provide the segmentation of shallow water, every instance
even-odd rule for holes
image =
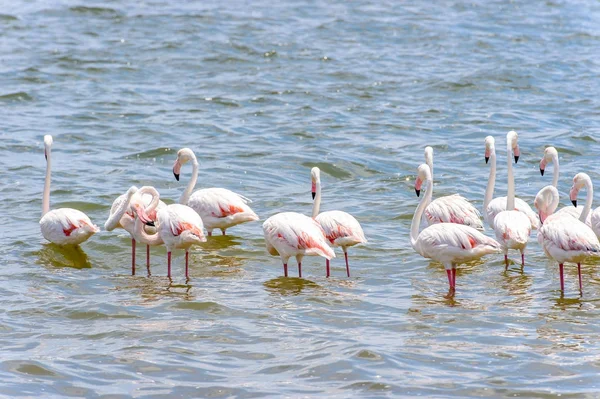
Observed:
[[[585,170],[598,182],[599,138],[600,6],[599,2],[422,2],[412,5],[389,2],[226,2],[180,5],[159,0],[143,2],[24,2],[5,4],[0,14],[0,106],[0,151],[1,183],[0,286],[0,393],[7,396],[56,397],[227,397],[302,396],[321,397],[474,396],[565,397],[596,396],[600,366],[600,278],[595,265],[584,265],[584,296],[577,296],[575,267],[566,267],[566,296],[560,296],[557,266],[546,259],[533,235],[524,272],[514,265],[505,273],[501,255],[459,268],[456,298],[446,300],[447,282],[442,266],[420,258],[411,249],[407,233],[417,201],[413,188],[416,167],[423,161],[423,146],[433,145],[436,155],[435,196],[460,192],[481,207],[488,170],[483,160],[484,136],[494,134],[498,143],[498,196],[506,190],[503,137],[510,128],[519,131],[522,156],[516,168],[517,195],[532,204],[535,193],[551,181],[551,168],[542,179],[537,167],[545,145],[555,145],[560,152],[563,205],[574,173]],[[282,210],[310,213],[310,166],[322,167],[323,210],[344,209],[359,219],[370,243],[350,250],[352,278],[344,277],[343,257],[333,260],[333,277],[326,280],[323,260],[305,257],[303,279],[282,277],[281,261],[266,254],[260,222],[241,225],[192,252],[191,281],[183,279],[183,254],[175,254],[173,282],[166,279],[165,249],[152,249],[152,277],[146,276],[141,245],[138,249],[138,275],[130,276],[129,239],[124,231],[100,232],[75,252],[44,243],[38,228],[45,166],[41,136],[54,134],[52,207],[75,207],[86,212],[98,226],[103,224],[113,199],[132,185],[155,185],[165,200],[177,200],[189,177],[190,167],[183,168],[181,183],[173,179],[171,167],[179,147],[194,148],[202,166],[198,187],[223,186],[249,197],[262,220]]]

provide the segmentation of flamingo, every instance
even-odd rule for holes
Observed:
[[[70,208],[62,208],[50,210],[51,159],[51,149],[53,140],[51,135],[44,135],[45,156],[47,164],[42,207],[42,216],[39,223],[43,237],[47,240],[58,245],[78,245],[86,241],[94,234],[99,231],[98,227],[94,225],[86,214],[78,210]]]
[[[508,191],[506,203],[506,210],[499,212],[494,219],[494,229],[497,240],[501,243],[503,249],[506,267],[508,270],[508,249],[518,249],[521,253],[522,268],[525,263],[524,257],[524,253],[531,231],[531,224],[530,220],[526,214],[515,209],[515,188],[512,163],[511,158],[513,151],[518,154],[518,135],[512,131],[507,134],[507,160],[508,182]]]
[[[485,137],[485,162],[491,161],[489,177],[484,199],[483,210],[484,219],[493,230],[494,228],[494,220],[497,214],[506,210],[507,201],[507,197],[498,197],[492,200],[495,185],[496,173],[496,162],[495,141],[492,136]],[[539,221],[537,215],[526,202],[518,198],[515,198],[515,210],[525,213],[528,217],[533,229],[539,228]],[[515,165],[517,163],[520,155],[520,153],[518,145],[514,150]],[[518,135],[513,130],[509,134]]]
[[[486,236],[479,231],[469,226],[451,223],[432,224],[419,233],[419,222],[427,204],[431,200],[433,182],[429,166],[423,163],[418,168],[417,178],[415,184],[415,191],[418,197],[423,183],[427,181],[428,187],[426,193],[421,200],[412,219],[410,237],[412,247],[423,257],[432,259],[443,264],[446,270],[450,289],[450,293],[454,293],[456,284],[456,265],[480,258],[488,254],[501,252],[501,245],[495,240]]]
[[[481,219],[481,215],[477,209],[465,198],[458,194],[444,196],[436,199],[430,202],[425,210],[425,214],[428,225],[439,223],[456,223],[470,226],[479,230],[483,230],[483,225]],[[427,146],[424,153],[426,164],[430,167],[433,177],[433,147]]]
[[[552,186],[558,188],[559,172],[559,166],[558,151],[553,147],[548,147],[544,150],[544,154],[540,162],[540,172],[543,177],[545,170],[548,163],[553,163],[553,179]],[[578,219],[580,218],[583,208],[579,207],[569,206],[565,206],[555,212],[555,214],[566,214]],[[591,227],[592,225],[591,221],[591,217],[589,214],[584,222]]]
[[[312,197],[314,201],[312,214],[312,218],[318,222],[322,228],[327,239],[333,247],[341,246],[344,253],[346,264],[347,276],[350,277],[347,248],[358,244],[367,242],[362,228],[357,220],[351,215],[342,211],[331,211],[319,213],[321,200],[321,190],[320,169],[314,166],[311,171],[312,189]],[[326,258],[326,276],[330,278],[330,261]]]
[[[179,203],[190,207],[196,211],[200,216],[208,232],[208,236],[212,236],[212,231],[217,228],[221,229],[223,235],[226,235],[226,229],[245,222],[254,221],[259,221],[258,217],[246,203],[252,202],[247,198],[224,188],[210,188],[197,190],[192,194],[198,175],[198,161],[193,151],[188,148],[183,148],[177,152],[177,159],[173,167],[173,173],[177,181],[179,181],[181,166],[192,160],[192,177],[187,187],[180,197]]]
[[[298,267],[299,277],[302,277],[301,261],[305,255],[312,256],[316,255],[321,256],[329,260],[336,257],[333,250],[327,243],[324,231],[319,224],[313,219],[299,213],[293,212],[282,212],[269,217],[263,224],[263,229],[266,247],[269,254],[276,256],[279,255],[283,263],[284,272],[284,276],[288,277],[288,269],[287,264],[290,257],[295,256],[298,263]]]
[[[139,203],[133,205],[140,220],[147,225],[157,228],[158,237],[152,237],[146,233],[142,228],[137,228],[136,231],[144,240],[152,245],[156,245],[160,244],[159,239],[167,246],[168,272],[167,276],[171,278],[171,257],[173,249],[185,249],[185,272],[186,278],[189,278],[189,248],[193,245],[197,245],[207,241],[203,231],[203,225],[201,217],[191,208],[185,205],[179,204],[173,204],[157,209],[158,201],[153,200],[148,207],[144,209]],[[154,198],[159,199],[159,193],[152,187],[148,186],[145,191],[151,194]],[[147,216],[156,210],[156,223]]]
[[[548,257],[559,263],[561,293],[564,292],[564,277],[563,266],[565,262],[577,262],[580,292],[582,292],[581,263],[591,257],[598,257],[600,253],[600,242],[589,226],[579,220],[564,214],[553,214],[559,204],[559,195],[557,189],[553,186],[546,186],[539,191],[535,199],[534,205],[538,211],[542,225],[538,232],[538,240]]]
[[[133,185],[126,193],[116,198],[112,204],[109,217],[104,226],[106,231],[111,231],[117,228],[122,228],[128,232],[131,236],[132,244],[132,275],[135,275],[135,266],[136,240],[146,244],[146,260],[147,270],[150,271],[150,244],[146,243],[143,237],[134,234],[135,222],[135,215],[132,209],[131,203],[147,206],[155,199],[150,193],[147,193],[147,187],[138,188]],[[158,203],[156,209],[161,209],[167,205],[163,202],[157,199]],[[152,220],[156,220],[156,210],[147,216]]]

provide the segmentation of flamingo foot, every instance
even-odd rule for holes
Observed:
[[[560,279],[561,291],[564,292],[564,275],[563,264],[559,264]]]
[[[582,287],[582,280],[581,271],[581,267],[580,263],[577,264],[578,268],[578,272],[579,282],[580,293],[582,293],[583,292]]]
[[[302,275],[301,262],[298,262],[298,270],[299,276],[301,279]]]
[[[348,256],[347,252],[344,252],[346,264],[347,273],[347,277],[350,277],[350,272],[349,267]]]
[[[284,270],[284,276],[287,277],[288,277],[288,267],[287,263],[285,263],[283,264]]]
[[[169,251],[167,255],[168,255],[168,272],[167,277],[171,278],[171,252]]]
[[[330,262],[327,258],[326,260],[326,277],[329,278],[330,276]]]
[[[132,238],[132,275],[135,275],[135,258],[136,246],[136,242],[134,238]]]
[[[189,269],[188,268],[189,252],[187,250],[185,253],[185,275],[187,280],[189,277],[189,272],[188,274]]]

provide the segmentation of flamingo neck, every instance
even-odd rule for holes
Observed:
[[[123,218],[130,205],[131,199],[133,195],[137,190],[136,191],[132,190],[129,190],[126,195],[124,200],[119,205],[115,212],[110,215],[104,226],[106,231],[111,231],[116,228],[117,225],[120,221],[123,228],[128,231],[132,231],[129,227],[134,227],[132,226],[126,226],[128,218]]]
[[[160,202],[160,196],[158,192],[154,187],[150,186],[142,186],[138,191],[139,196],[140,194],[140,198],[142,198],[143,194],[147,194],[151,195],[152,198],[150,202],[145,208],[145,212],[149,213],[155,210],[158,206]]]
[[[192,176],[185,190],[182,194],[179,201],[180,204],[187,205],[187,204],[195,186],[197,182],[199,165],[196,156],[192,152]]]
[[[586,198],[586,202],[582,212],[579,219],[581,222],[586,223],[587,218],[591,209],[593,200],[593,185],[590,179],[586,178],[585,182],[586,192],[587,190]]]
[[[507,183],[508,187],[507,200],[507,205],[506,210],[515,210],[515,186],[514,182],[513,169],[511,159],[512,151],[511,143],[507,136],[507,163],[508,179]]]
[[[315,197],[313,204],[312,217],[313,219],[317,217],[320,211],[321,197],[321,184],[319,180],[316,184]]]
[[[51,174],[51,152],[50,148],[46,148],[46,152],[47,164],[45,180],[43,195],[42,208],[42,218],[50,209],[50,196]]]
[[[149,234],[145,232],[144,223],[140,219],[136,217],[135,220],[133,232],[134,237],[138,238],[138,241],[141,241],[147,244],[147,245],[154,246],[163,244],[163,240],[158,233],[153,234]]]
[[[489,160],[490,164],[490,171],[486,190],[484,200],[483,208],[483,212],[484,216],[487,215],[487,209],[489,204],[492,200],[495,186],[496,174],[496,155],[495,148],[492,148]]]
[[[557,188],[559,177],[559,161],[558,156],[559,155],[555,154],[552,156],[553,168],[553,181],[552,185],[556,188]]]
[[[416,245],[419,234],[419,228],[421,219],[424,211],[426,207],[432,198],[433,188],[433,182],[430,172],[426,179],[427,185],[427,189],[424,196],[421,199],[413,217],[411,225],[410,239],[412,247],[416,250]]]

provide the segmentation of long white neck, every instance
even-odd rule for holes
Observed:
[[[106,231],[112,231],[122,219],[130,205],[131,199],[135,191],[130,189],[127,193],[124,200],[119,205],[115,212],[110,215],[104,226]],[[124,230],[128,230],[128,226],[123,226]],[[126,222],[125,220],[122,222]]]
[[[43,195],[42,208],[42,218],[50,209],[50,196],[51,174],[51,149],[46,147],[45,154],[46,152],[47,164],[45,180]]]
[[[425,193],[421,199],[413,217],[412,221],[411,226],[410,238],[412,247],[416,249],[416,245],[417,239],[419,235],[419,228],[422,215],[425,209],[432,198],[433,188],[433,182],[431,178],[431,174],[429,174],[426,181],[427,185],[427,189]]]
[[[192,176],[185,190],[182,194],[180,198],[179,203],[185,205],[187,204],[195,186],[197,181],[198,175],[198,168],[199,166],[196,158],[193,153],[192,164]]]
[[[313,204],[312,217],[312,218],[316,218],[318,215],[320,211],[321,195],[321,184],[319,180],[316,184],[315,197]]]
[[[593,186],[592,181],[588,178],[586,178],[585,182],[586,192],[587,190],[586,201],[584,207],[579,219],[581,222],[585,223],[591,209],[593,200]]]
[[[508,187],[507,200],[507,205],[506,210],[515,210],[515,188],[513,172],[512,161],[512,148],[510,140],[509,141],[507,136],[507,161],[508,179],[507,183]]]
[[[148,245],[154,246],[163,244],[163,240],[158,233],[152,234],[147,234],[144,228],[144,223],[140,219],[136,217],[134,227],[134,237],[141,237],[140,241],[142,241]]]
[[[489,204],[492,200],[494,192],[496,176],[496,153],[495,148],[492,148],[489,160],[490,164],[490,171],[486,190],[484,199],[483,208],[483,214],[486,215],[487,213],[487,209]]]
[[[557,188],[559,177],[559,162],[558,155],[553,155],[552,160],[554,165],[553,168],[553,181],[552,185],[556,188]]]

